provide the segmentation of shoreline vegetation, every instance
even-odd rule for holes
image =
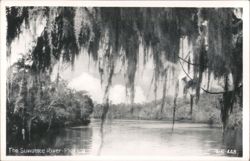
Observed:
[[[223,123],[221,109],[221,102],[223,96],[219,95],[213,95],[205,93],[201,93],[199,102],[196,105],[195,103],[191,104],[190,98],[189,96],[185,96],[177,99],[177,103],[176,112],[174,120],[178,122],[189,123],[202,123],[207,124],[214,127],[214,126],[223,128]],[[164,121],[173,122],[173,97],[166,97],[164,106],[162,109],[162,100],[158,100],[146,103],[140,104],[133,104],[133,105],[121,103],[119,104],[110,104],[110,108],[107,114],[107,119],[132,120],[145,120]],[[240,105],[236,104],[234,109],[230,112],[230,116],[228,119],[227,128],[223,131],[233,131],[238,129],[242,129],[242,110]],[[101,119],[103,105],[99,104],[95,104],[91,117],[95,119]]]
[[[191,111],[189,99],[188,97],[179,98],[177,101],[177,106],[176,110],[175,121],[181,122],[194,123],[206,123],[206,124],[222,126],[220,115],[220,110],[218,100],[220,97],[216,95],[201,94],[200,100],[197,105],[192,105],[193,107],[192,111]],[[161,106],[162,100],[153,101],[148,103],[140,104],[133,104],[133,106],[126,104],[120,103],[122,104],[111,104],[110,107],[109,113],[107,114],[107,118],[114,119],[137,120],[150,120],[173,121],[173,110],[172,97],[167,97],[165,105],[161,113]],[[96,119],[101,119],[101,113],[103,106],[99,104],[95,105],[92,117]]]
[[[86,91],[77,91],[72,89],[67,86],[67,82],[63,80],[58,76],[55,81],[51,81],[46,74],[34,75],[28,71],[24,70],[18,72],[12,72],[8,77],[13,79],[6,85],[8,86],[7,95],[9,96],[6,101],[7,103],[7,144],[12,145],[23,145],[31,142],[39,138],[34,137],[38,134],[42,135],[47,133],[54,129],[74,126],[87,125],[90,123],[90,115],[93,111],[93,102]],[[15,65],[18,67],[23,66],[22,61]]]
[[[8,76],[12,81],[8,82],[7,86],[9,87],[7,92],[8,96],[7,103],[7,147],[34,147],[37,145],[33,141],[38,142],[39,138],[59,130],[63,128],[81,126],[87,126],[93,118],[102,120],[102,116],[104,108],[104,104],[96,104],[91,98],[86,91],[77,91],[68,87],[68,83],[58,75],[55,81],[48,79],[49,75],[44,74],[38,75],[34,75],[25,69],[19,72],[12,72]],[[173,102],[174,97],[166,96],[164,100],[164,105],[162,99],[147,103],[135,104],[137,103],[129,104],[122,103],[120,104],[114,104],[110,103],[109,109],[107,113],[107,120],[113,119],[134,120],[155,120],[166,121],[166,124],[173,123],[173,114],[175,108],[175,115],[174,120],[177,123],[204,123],[211,127],[219,127],[223,129],[223,125],[221,117],[221,95],[214,95],[203,93],[200,95],[199,102],[191,104],[191,96],[187,95],[183,97],[180,97]],[[242,110],[237,103],[230,115],[228,122],[227,127],[224,131],[225,144],[232,149],[237,149],[241,156],[242,146]],[[17,69],[23,67],[23,62],[19,60],[19,64],[16,64]],[[173,108],[175,103],[177,107]],[[38,84],[44,84],[41,86]]]
[[[67,82],[59,77],[54,81],[44,81],[44,88],[37,88],[37,85],[34,81],[32,85],[27,85],[27,83],[34,80],[31,74],[24,71],[17,73],[13,73],[9,75],[13,80],[8,85],[12,87],[8,94],[13,96],[7,100],[7,132],[12,135],[6,138],[11,144],[17,140],[23,140],[22,137],[24,137],[28,140],[32,139],[32,133],[46,133],[52,128],[60,128],[82,126],[87,126],[91,121],[91,119],[101,119],[104,105],[102,104],[97,104],[89,97],[87,92],[83,91],[76,91],[67,87]],[[223,96],[201,93],[199,102],[191,104],[191,96],[187,95],[183,97],[179,97],[176,102],[177,103],[174,121],[178,123],[202,123],[210,125],[212,127],[223,127],[221,116],[221,108],[220,101]],[[114,104],[110,103],[109,110],[107,114],[107,119],[132,120],[144,120],[165,121],[169,122],[173,121],[173,97],[166,96],[164,105],[162,105],[162,99],[146,103],[124,104],[126,103]],[[239,108],[235,108],[229,118],[228,129],[236,129],[242,127],[242,112]],[[21,134],[23,129],[25,130],[25,134]],[[27,111],[23,111],[25,105]],[[17,135],[16,139],[10,139]],[[35,96],[36,92],[40,95]],[[35,108],[31,109],[33,105]]]
[[[41,132],[46,133],[52,128],[69,126],[89,119],[91,115],[95,118],[101,118],[100,132],[101,136],[100,155],[104,140],[104,123],[107,118],[132,119],[143,119],[172,120],[173,125],[178,120],[191,120],[195,122],[202,122],[212,124],[222,124],[224,141],[233,142],[232,149],[237,143],[242,151],[242,146],[243,68],[242,64],[243,54],[242,8],[157,8],[95,7],[91,8],[81,7],[6,7],[7,32],[6,39],[7,56],[9,60],[14,53],[13,48],[17,48],[14,40],[23,41],[29,45],[28,41],[21,39],[29,35],[32,42],[16,63],[9,66],[7,73],[7,91],[6,95],[7,109],[7,146],[13,143],[17,145],[21,142],[32,143],[33,133]],[[73,70],[78,55],[86,53],[98,69],[95,74],[99,73],[101,83],[103,87],[103,105],[94,105],[91,99],[86,93],[70,89],[60,75],[65,65],[70,64]],[[140,58],[141,56],[144,66],[152,61],[152,71],[153,75],[151,83],[154,87],[152,92],[156,93],[162,89],[162,99],[143,104],[134,103],[138,70],[141,65]],[[126,87],[126,93],[132,105],[121,104],[115,105],[110,102],[110,93],[116,74],[125,77],[123,82]],[[222,80],[220,91],[214,91],[211,82],[212,78],[216,80]],[[179,97],[180,83],[184,83],[183,95],[187,94],[186,100]],[[173,89],[173,97],[168,97],[168,85]],[[36,33],[36,27],[40,23],[42,32]],[[202,82],[207,81],[207,89],[203,88]],[[56,80],[52,81],[53,70],[56,75]],[[180,71],[186,75],[181,76]]]

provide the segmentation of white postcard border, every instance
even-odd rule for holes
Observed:
[[[1,160],[27,160],[25,161],[34,160],[191,160],[223,160],[234,161],[249,160],[249,1],[68,1],[56,1],[46,0],[42,1],[20,0],[19,1],[15,0],[2,0],[1,3],[1,39],[0,46],[1,44],[0,65],[1,69],[0,72],[1,76],[0,77],[1,82],[0,86],[1,92],[0,104],[1,120]],[[76,7],[80,6],[113,7],[242,7],[243,9],[243,157],[236,158],[224,157],[198,157],[194,156],[186,157],[179,156],[177,157],[161,157],[135,156],[131,157],[127,156],[81,156],[36,156],[6,156],[6,88],[6,44],[6,27],[5,6],[72,6]]]

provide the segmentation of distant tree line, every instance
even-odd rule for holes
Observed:
[[[98,65],[101,82],[104,87],[104,92],[101,131],[103,134],[103,125],[110,107],[109,100],[110,87],[112,86],[112,79],[115,74],[115,68],[120,61],[123,66],[123,70],[126,86],[128,96],[132,105],[134,104],[135,82],[135,76],[138,68],[139,56],[139,50],[142,46],[144,65],[150,57],[153,61],[154,67],[153,81],[155,97],[157,93],[160,79],[165,80],[162,92],[162,109],[164,109],[164,100],[166,97],[166,84],[172,84],[175,89],[172,107],[173,109],[173,124],[175,119],[175,115],[178,105],[178,94],[179,88],[178,69],[182,69],[186,75],[186,89],[184,93],[190,89],[194,91],[190,100],[191,108],[193,107],[193,102],[198,103],[201,89],[207,93],[221,96],[220,102],[221,118],[224,132],[231,128],[229,123],[232,115],[238,111],[242,111],[243,85],[242,77],[243,73],[242,60],[243,32],[242,27],[243,21],[241,16],[242,12],[242,8],[156,8],[94,7],[6,7],[7,25],[7,56],[11,55],[11,45],[13,41],[22,31],[22,26],[27,29],[35,28],[37,20],[45,20],[45,25],[43,31],[40,35],[34,37],[35,45],[29,53],[31,57],[32,62],[30,66],[30,71],[38,73],[49,73],[53,68],[54,64],[62,59],[65,62],[70,62],[73,66],[76,57],[81,51],[85,51],[93,58],[94,62]],[[218,92],[211,91],[202,87],[201,84],[204,79],[203,74],[207,71],[214,74],[215,79],[223,79],[223,90]],[[181,45],[183,38],[187,38],[189,45],[192,49],[193,58],[188,57],[186,58],[180,57]],[[25,105],[20,97],[17,102],[21,107]],[[184,62],[189,65],[188,71],[185,71],[183,67]],[[190,66],[194,67],[192,75],[189,72]],[[232,85],[229,84],[230,74],[232,77]],[[27,81],[20,81],[25,85]],[[210,83],[210,76],[207,82]]]
[[[133,114],[130,110],[132,105],[123,103],[117,104],[113,104],[111,103],[109,112],[107,117],[114,119],[123,119],[146,120],[161,120],[172,121],[173,114],[173,110],[172,105],[173,107],[172,97],[165,97],[165,104],[163,109],[161,109],[162,101],[163,100],[159,100],[146,103],[135,103],[133,106]],[[186,98],[182,98],[178,99],[177,103],[175,120],[184,122],[201,123],[216,124],[222,126],[220,118],[219,100],[218,102],[219,96],[217,95],[201,94],[200,102],[191,109],[195,112],[191,113],[189,104],[189,100]],[[100,118],[103,110],[103,105],[99,104],[94,105],[93,118]]]

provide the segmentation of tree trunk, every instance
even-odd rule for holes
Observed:
[[[166,94],[167,80],[167,75],[166,71],[168,70],[165,70],[164,77],[163,91],[162,99],[161,108],[161,113],[163,113],[163,111],[165,103]]]
[[[177,100],[179,89],[179,84],[178,80],[176,81],[175,90],[174,104],[173,107],[173,113],[172,128],[172,133],[174,129],[175,117],[176,110],[177,104]]]
[[[32,121],[37,117],[35,116],[34,116],[27,121],[28,131],[28,136],[30,142],[31,140],[31,135]]]
[[[193,107],[193,102],[194,96],[192,95],[190,95],[190,115],[192,119]]]

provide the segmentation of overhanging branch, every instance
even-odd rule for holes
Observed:
[[[209,91],[205,89],[202,87],[199,88],[201,89],[205,92],[211,94],[223,94],[227,92],[231,92],[229,91],[225,91],[215,92]],[[181,62],[179,60],[180,66],[181,64],[182,69],[186,75],[190,80],[194,80],[194,79],[190,77],[190,76],[185,70]],[[242,85],[238,87],[236,88],[241,88],[242,86]]]
[[[193,63],[189,62],[181,57],[178,56],[178,58],[188,64],[195,66],[200,66],[200,64]],[[204,65],[203,65],[205,67],[209,67]]]

